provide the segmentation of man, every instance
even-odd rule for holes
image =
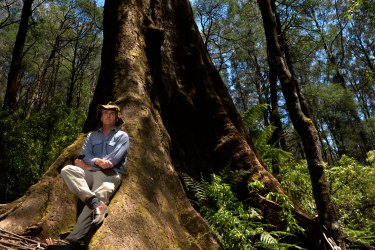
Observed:
[[[115,123],[120,119],[118,114],[120,109],[114,102],[110,102],[106,105],[98,105],[98,112],[101,118],[102,126],[100,129],[92,132],[88,135],[83,146],[81,158],[75,160],[73,165],[67,165],[61,171],[61,176],[71,192],[79,198],[85,205],[77,220],[77,224],[73,230],[66,238],[66,244],[76,243],[82,241],[92,227],[100,225],[108,214],[108,209],[107,205],[117,189],[120,186],[122,177],[125,173],[125,167],[129,145],[129,138],[127,133],[118,129]]]

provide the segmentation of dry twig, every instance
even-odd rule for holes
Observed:
[[[27,249],[37,250],[41,250],[46,249],[46,244],[40,242],[29,238],[27,237],[21,236],[5,230],[1,229],[0,230],[0,249],[7,249],[5,250],[17,249],[24,250],[22,249],[29,250]]]

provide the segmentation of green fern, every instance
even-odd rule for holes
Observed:
[[[250,108],[241,114],[243,120],[246,126],[251,129],[255,129],[257,124],[267,110],[268,105],[266,104],[259,104],[255,106],[251,108]]]
[[[249,174],[249,170],[240,169],[236,170],[231,169],[230,167],[231,163],[229,163],[219,172],[218,176],[219,175],[223,182],[228,184],[233,188],[245,178],[248,178]]]
[[[279,249],[298,248],[298,246],[288,245],[282,242],[283,237],[293,235],[291,232],[273,231],[273,226],[263,222],[262,212],[258,209],[250,206],[244,202],[238,200],[232,190],[233,184],[226,183],[221,176],[212,174],[210,182],[202,180],[198,181],[185,174],[180,174],[182,180],[192,202],[197,205],[197,209],[210,225],[213,231],[221,242],[225,249],[242,249],[246,250],[259,249]],[[227,169],[222,172],[226,179],[240,178],[246,172],[238,171],[231,171]],[[263,189],[262,182],[255,182],[250,185],[255,191]]]
[[[275,164],[282,165],[289,162],[293,161],[293,154],[285,151],[279,148],[269,144],[271,138],[276,128],[276,127],[272,125],[264,126],[262,122],[263,116],[267,109],[267,105],[258,105],[254,107],[249,109],[245,112],[241,116],[245,125],[247,128],[255,148],[263,161],[263,163],[267,169],[272,169]]]
[[[207,183],[202,179],[202,181],[198,181],[194,179],[188,175],[184,173],[180,173],[180,176],[186,188],[186,189],[193,198],[192,201],[198,205],[199,206],[203,206],[207,201],[208,200],[206,192],[207,187]]]
[[[303,233],[304,229],[300,226],[299,226],[298,222],[292,214],[294,209],[293,205],[287,196],[283,194],[272,192],[270,192],[266,197],[267,199],[276,201],[281,207],[282,208],[281,215],[282,219],[286,224],[286,231],[288,232],[299,233]]]
[[[269,232],[263,232],[260,237],[260,241],[267,244],[274,245],[278,243],[278,240],[273,237]]]

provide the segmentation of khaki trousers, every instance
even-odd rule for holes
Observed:
[[[105,203],[108,204],[111,198],[120,185],[122,178],[121,174],[106,175],[101,171],[92,172],[73,165],[66,165],[61,171],[61,175],[69,190],[83,202],[90,198],[95,196]],[[72,232],[68,235],[66,239],[72,241],[78,241],[83,239],[87,234],[91,228],[92,216],[92,211],[86,204],[78,217],[76,225]]]

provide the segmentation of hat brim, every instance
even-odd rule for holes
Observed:
[[[99,104],[98,106],[98,110],[104,109],[109,110],[116,110],[118,113],[120,110],[120,108],[116,105],[112,104],[108,104],[104,105],[103,104]]]

